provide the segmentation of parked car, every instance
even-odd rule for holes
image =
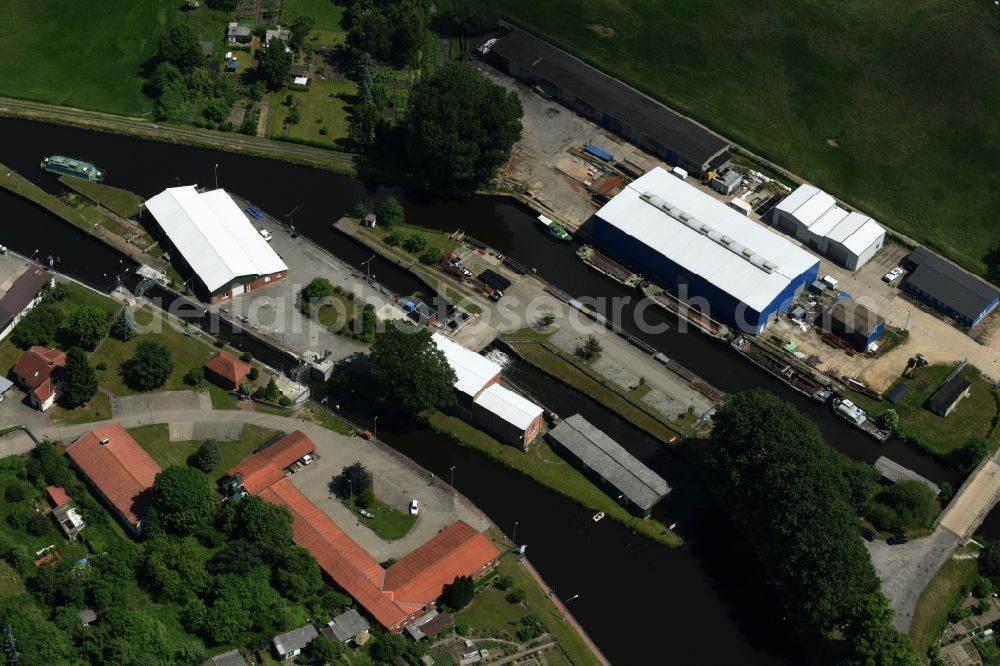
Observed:
[[[272,240],[272,236],[267,229],[261,227],[258,231],[261,236],[265,241],[269,242]]]
[[[865,540],[869,542],[873,542],[876,537],[875,533],[871,530],[867,528],[861,527],[861,535]]]
[[[417,499],[412,499],[409,506],[409,511],[410,515],[414,515],[414,516],[418,515],[419,509],[419,503]]]
[[[897,266],[883,276],[883,281],[889,284],[893,283],[902,275],[904,271],[902,267]]]
[[[358,511],[362,516],[369,519],[374,518],[374,514],[367,510],[363,508],[359,508]]]
[[[304,465],[308,465],[312,463],[315,459],[313,455],[309,454],[305,454],[302,459],[302,461]]]
[[[908,537],[903,534],[899,534],[888,538],[886,542],[890,545],[899,545],[904,544],[908,542]]]

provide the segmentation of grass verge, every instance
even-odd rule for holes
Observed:
[[[118,215],[125,218],[130,218],[138,214],[143,199],[132,192],[100,183],[96,183],[64,175],[59,177],[60,184],[82,195],[91,201],[104,207]]]
[[[977,576],[977,561],[973,559],[956,559],[952,557],[945,562],[928,584],[917,601],[909,632],[910,638],[918,655],[925,658],[928,650],[938,638],[946,625],[948,615],[963,596],[963,590],[971,586]],[[975,551],[969,548],[958,549],[955,554],[972,555]]]
[[[417,517],[397,510],[381,501],[376,497],[371,505],[367,507],[368,511],[374,514],[374,518],[368,518],[358,513],[359,506],[352,500],[346,503],[360,522],[370,528],[382,539],[388,541],[398,540],[406,535],[416,522]]]
[[[596,512],[604,511],[607,517],[616,520],[635,532],[669,547],[679,547],[682,543],[682,539],[657,520],[635,517],[581,473],[552,450],[546,441],[538,441],[527,454],[515,448],[501,443],[460,419],[435,410],[427,419],[431,428],[438,432],[449,436],[461,444],[477,450],[506,466],[518,471],[544,486]]]
[[[66,425],[87,423],[111,419],[113,415],[110,396],[99,390],[87,403],[73,409],[69,409],[56,405],[48,412],[52,425]]]
[[[353,427],[329,412],[311,403],[307,403],[299,412],[297,416],[334,432],[344,435],[349,436],[354,433]]]
[[[472,603],[456,614],[456,622],[481,631],[501,635],[509,635],[513,641],[513,633],[521,618],[532,612],[541,617],[550,632],[556,639],[576,666],[598,666],[599,662],[573,627],[565,618],[546,593],[525,567],[516,560],[512,553],[508,552],[502,556],[496,571],[497,576],[509,576],[513,582],[512,588],[524,591],[524,601],[518,604],[512,604],[505,599],[506,593],[493,585],[481,587]],[[496,544],[503,551],[511,548],[504,538],[503,543]],[[496,538],[495,527],[486,534]]]
[[[609,380],[599,381],[590,373],[598,374],[574,361],[569,360],[545,343],[520,343],[507,341],[507,344],[519,354],[524,360],[574,389],[579,391],[625,418],[638,427],[666,443],[671,443],[677,439],[680,431],[673,426],[666,423],[666,417],[658,417],[628,398],[628,392],[624,389],[615,390]]]

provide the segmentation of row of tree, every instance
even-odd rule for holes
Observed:
[[[875,494],[878,475],[872,467],[851,461],[828,447],[814,423],[770,393],[758,390],[732,395],[716,416],[712,441],[695,454],[706,475],[706,481],[741,532],[757,552],[808,653],[816,661],[827,661],[836,650],[835,662],[851,664],[917,664],[909,638],[891,626],[893,613],[880,589],[874,568],[859,536],[859,516]],[[839,633],[844,640],[829,640]]]

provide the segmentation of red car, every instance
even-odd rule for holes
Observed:
[[[366,440],[371,440],[375,437],[374,436],[372,432],[368,430],[364,430],[360,432],[360,436]]]

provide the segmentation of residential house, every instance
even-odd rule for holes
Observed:
[[[251,370],[251,365],[224,351],[220,351],[204,364],[205,376],[212,382],[227,390],[235,390],[245,382]]]
[[[85,527],[85,523],[75,507],[70,506],[70,498],[63,488],[49,485],[46,490],[51,503],[53,516],[68,540],[74,541],[81,530]]]
[[[333,642],[339,642],[348,643],[363,635],[367,636],[370,629],[369,623],[359,614],[357,610],[352,608],[334,618],[322,629],[321,634]]]
[[[227,31],[227,39],[233,43],[250,43],[252,36],[252,28],[234,21],[228,24]]]
[[[0,340],[6,337],[27,313],[41,301],[44,287],[55,283],[52,274],[37,266],[31,266],[15,280],[0,301]]]
[[[66,354],[58,349],[50,349],[40,346],[33,346],[20,356],[13,368],[13,372],[21,385],[28,393],[32,406],[44,412],[53,405],[61,393],[61,380],[66,364]]]
[[[212,666],[247,666],[246,662],[243,658],[238,649],[234,649],[216,656],[212,658]]]
[[[288,659],[298,656],[307,645],[319,635],[313,624],[307,624],[299,628],[276,636],[272,640],[275,653],[279,659]]]

